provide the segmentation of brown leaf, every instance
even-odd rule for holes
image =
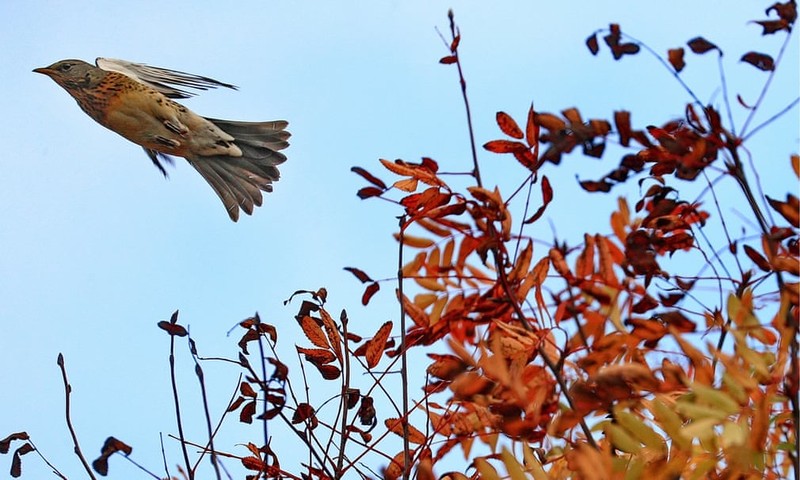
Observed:
[[[369,182],[377,187],[382,190],[386,190],[387,188],[386,184],[381,180],[364,169],[360,167],[355,166],[351,168],[351,171],[357,174]]]
[[[343,358],[342,351],[342,339],[335,321],[333,319],[327,311],[323,307],[320,311],[322,323],[330,345],[338,360],[341,362]]]
[[[253,418],[254,413],[255,415],[256,407],[256,401],[254,400],[245,404],[241,409],[239,418],[242,423],[252,424]]]
[[[695,37],[687,42],[687,46],[691,49],[693,53],[698,54],[703,54],[709,51],[713,50],[717,50],[722,54],[721,50],[714,44],[702,37]]]
[[[257,394],[256,393],[252,388],[249,383],[243,381],[240,385],[240,393],[245,396],[248,397],[252,398],[256,398]]]
[[[18,448],[15,451],[12,458],[12,464],[10,469],[10,473],[12,477],[17,477],[21,476],[22,472],[21,457],[26,454],[35,450],[32,444],[26,442]]]
[[[387,418],[384,422],[387,429],[401,437],[404,437],[404,431],[403,424],[406,420],[398,418]],[[407,425],[408,435],[408,439],[411,443],[420,444],[424,444],[427,440],[426,436],[420,431],[412,425]]]
[[[379,362],[386,347],[386,342],[391,332],[393,325],[391,321],[387,321],[381,326],[373,337],[366,342],[365,358],[369,369],[375,368]]]
[[[29,435],[25,431],[11,434],[6,437],[0,441],[0,454],[7,454],[10,448],[10,444],[14,441],[19,440],[29,440]]]
[[[169,335],[174,336],[183,337],[188,335],[188,331],[184,327],[179,324],[173,323],[166,321],[161,321],[156,325],[160,328],[168,333]]]
[[[754,21],[762,27],[762,35],[766,35],[773,34],[780,31],[784,30],[789,31],[791,30],[790,25],[786,20],[782,19],[772,20]]]
[[[313,418],[315,415],[315,410],[310,404],[306,403],[299,403],[293,415],[291,422],[293,424],[297,424]]]
[[[507,135],[513,138],[521,139],[525,136],[515,121],[507,113],[500,111],[496,113],[496,120],[498,125],[503,132]]]
[[[586,181],[579,181],[580,186],[585,190],[589,192],[608,192],[611,190],[612,184],[604,180],[600,181],[592,181],[588,180]]]
[[[373,281],[366,273],[359,269],[352,267],[346,267],[343,269],[351,273],[362,283],[372,282]]]
[[[773,199],[766,195],[767,200],[771,207],[788,221],[790,225],[796,228],[800,228],[800,200],[795,196],[791,194],[787,194],[787,201],[783,202]]]
[[[441,58],[438,63],[445,64],[452,64],[457,62],[457,56],[455,55],[449,55],[451,56],[446,56]]]
[[[357,196],[362,199],[365,199],[382,195],[385,192],[379,188],[375,187],[363,187],[357,191]]]
[[[458,375],[466,370],[468,366],[461,358],[454,355],[445,355],[429,353],[428,356],[435,361],[427,367],[426,372],[430,375],[436,378],[449,381],[454,379]]]
[[[588,37],[585,42],[587,47],[592,54],[593,55],[597,55],[599,48],[597,36],[597,32]]]
[[[670,64],[672,65],[676,72],[682,71],[685,66],[684,57],[684,48],[678,48],[674,49],[668,49],[668,59]]]
[[[313,349],[296,346],[297,351],[304,356],[307,361],[318,366],[333,362],[336,358],[334,354],[328,349]]]
[[[751,51],[742,56],[741,61],[748,63],[763,71],[770,71],[774,70],[774,61],[772,57],[766,54]]]
[[[324,364],[326,365],[321,365],[317,366],[318,370],[324,379],[329,380],[335,380],[341,376],[341,370],[337,366],[329,364]]]
[[[757,251],[748,245],[744,245],[744,250],[747,256],[763,271],[768,272],[773,271],[771,266],[765,257],[764,257]]]
[[[784,3],[776,3],[769,7],[766,11],[766,15],[770,15],[770,11],[774,10],[782,20],[784,20],[791,24],[793,24],[797,18],[797,8],[795,0],[791,0]]]
[[[373,282],[366,287],[364,292],[362,296],[362,305],[366,306],[374,295],[376,293],[380,290],[380,286],[377,282]]]

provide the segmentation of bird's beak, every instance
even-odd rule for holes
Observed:
[[[40,67],[42,68],[37,68],[33,69],[33,72],[42,74],[50,76],[52,73],[54,71],[47,67]]]

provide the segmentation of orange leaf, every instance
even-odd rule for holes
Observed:
[[[682,71],[685,66],[684,57],[684,48],[678,48],[674,49],[668,49],[668,59],[670,64],[672,65],[676,72]]]
[[[387,429],[401,437],[404,437],[404,431],[403,424],[406,420],[397,418],[388,418],[384,421]],[[407,425],[408,435],[408,439],[411,443],[420,444],[424,444],[427,440],[426,436],[421,431],[409,424]]]
[[[787,194],[787,201],[783,202],[773,199],[766,195],[766,197],[771,207],[787,220],[794,228],[800,228],[800,200],[795,196],[791,194]]]
[[[315,345],[322,348],[330,348],[327,338],[324,333],[322,328],[316,320],[311,317],[306,315],[300,319],[300,325],[307,338]]]
[[[498,125],[503,132],[507,135],[513,138],[521,139],[525,136],[515,121],[507,113],[500,111],[496,115],[496,120]]]
[[[508,153],[523,152],[528,150],[528,147],[524,144],[520,142],[504,140],[493,140],[484,144],[483,148],[494,153]]]
[[[357,174],[380,189],[384,191],[387,187],[385,183],[381,180],[370,173],[363,168],[354,166],[355,167],[351,167],[351,171]]]
[[[541,185],[542,191],[543,203],[532,216],[525,220],[523,223],[528,224],[532,223],[539,219],[543,214],[548,204],[552,201],[553,197],[553,191],[549,179],[545,176],[543,176]]]
[[[772,271],[772,268],[766,258],[765,258],[757,251],[748,245],[744,245],[744,250],[748,257],[763,271],[768,272]]]
[[[366,342],[366,349],[365,356],[368,368],[370,369],[375,368],[379,362],[386,347],[386,342],[391,332],[393,325],[391,321],[387,321],[381,326],[373,337]]]
[[[451,64],[456,63],[457,59],[457,55],[449,55],[451,56],[446,56],[440,59],[438,63],[445,64]]]
[[[328,312],[323,307],[320,311],[323,326],[331,347],[340,362],[342,361],[342,340],[336,324]]]

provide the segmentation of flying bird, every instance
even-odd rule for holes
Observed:
[[[272,192],[272,183],[279,179],[278,166],[287,159],[280,151],[288,146],[287,121],[245,122],[222,120],[200,116],[173,100],[195,96],[189,89],[204,90],[221,87],[236,89],[233,85],[198,75],[116,59],[98,58],[95,66],[81,60],[67,59],[32,71],[49,76],[75,99],[83,111],[97,122],[143,148],[156,167],[167,176],[163,163],[173,164],[173,157],[184,157],[212,187],[223,203],[231,219],[237,222],[240,208],[250,216],[254,207],[263,204],[261,191]]]

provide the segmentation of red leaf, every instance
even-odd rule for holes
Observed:
[[[604,180],[602,181],[580,181],[579,183],[581,187],[585,190],[589,192],[608,192],[611,190],[612,184]]]
[[[528,148],[524,143],[505,140],[494,140],[486,143],[483,147],[487,150],[496,153],[509,153],[520,152],[528,150]]]
[[[496,120],[498,125],[503,132],[507,135],[517,139],[521,139],[525,136],[515,121],[507,114],[501,111],[496,113]]]
[[[707,52],[712,50],[716,50],[720,51],[720,55],[722,54],[718,47],[714,44],[710,42],[702,37],[695,37],[687,42],[687,46],[691,49],[693,53],[698,54],[703,54]]]
[[[372,282],[373,281],[366,273],[359,269],[352,267],[346,267],[343,269],[351,273],[362,283]]]
[[[756,52],[751,51],[742,56],[741,60],[754,66],[760,70],[765,71],[770,71],[774,70],[774,61],[772,57],[768,55]]]
[[[385,190],[381,190],[380,188],[374,187],[363,187],[357,191],[357,196],[362,199],[365,199],[379,196],[383,194]]]
[[[745,244],[744,250],[748,257],[763,271],[768,272],[772,271],[772,268],[767,259],[763,257],[760,253],[751,247]]]
[[[293,424],[297,424],[305,421],[315,416],[315,410],[310,404],[306,403],[299,403],[294,413],[291,422]]]
[[[682,71],[685,66],[684,57],[684,48],[677,48],[668,50],[668,59],[670,63],[677,72]]]
[[[381,189],[385,190],[387,187],[385,183],[381,180],[364,169],[360,167],[355,166],[351,168],[351,171],[357,174],[372,184]]]
[[[177,336],[182,337],[188,335],[187,330],[182,326],[178,324],[174,324],[167,321],[161,321],[157,324],[159,328],[165,330],[169,334],[173,336]]]
[[[373,295],[379,291],[380,287],[376,281],[367,286],[362,297],[362,305],[366,306],[369,302]]]
[[[544,212],[548,204],[552,201],[553,197],[553,191],[549,180],[546,176],[542,176],[542,189],[543,205],[539,207],[535,213],[530,217],[524,221],[525,224],[529,224],[534,222],[540,218]]]
[[[585,43],[587,47],[593,55],[597,55],[599,48],[597,36],[597,32],[593,34],[587,38]]]
[[[455,55],[449,55],[451,56],[446,56],[440,59],[439,63],[444,64],[452,64],[457,62],[457,56]]]
[[[533,105],[529,109],[527,121],[526,126],[526,136],[528,145],[532,148],[538,145],[539,137],[539,125],[536,121],[536,114],[534,110]]]
[[[796,2],[792,0],[785,3],[776,3],[769,7],[766,11],[766,15],[770,15],[771,10],[775,10],[779,17],[783,20],[790,24],[794,23],[797,17],[797,13]]]
[[[629,144],[632,133],[630,122],[630,111],[614,111],[614,121],[619,137],[620,145],[627,147]]]

